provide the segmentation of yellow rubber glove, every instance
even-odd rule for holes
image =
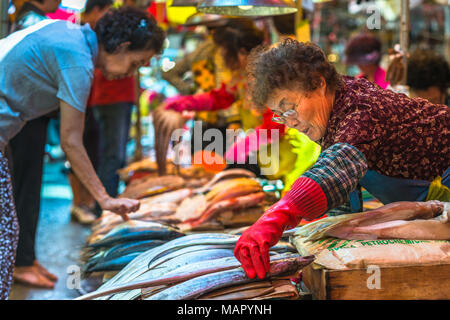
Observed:
[[[279,141],[275,141],[267,147],[267,160],[265,153],[258,151],[258,163],[261,168],[269,168],[269,167],[274,169],[272,174],[266,174],[266,177],[270,180],[275,180],[280,179],[284,181],[287,174],[293,170],[297,157],[293,150],[289,140],[289,137],[286,133]],[[278,147],[278,153],[271,151]]]
[[[288,136],[291,147],[292,152],[296,155],[296,159],[292,169],[286,174],[284,183],[285,187],[283,192],[287,192],[295,181],[316,162],[321,152],[320,146],[308,138],[305,134],[301,133],[295,129],[290,128],[285,136]]]
[[[438,177],[432,181],[429,188],[428,195],[427,193],[426,201],[431,200],[437,200],[445,202],[449,202],[450,200],[450,189],[446,186],[442,184],[442,177]]]

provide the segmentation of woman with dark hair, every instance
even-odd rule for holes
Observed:
[[[241,18],[235,18],[229,20],[225,26],[216,29],[213,35],[213,40],[223,58],[225,65],[230,71],[231,76],[228,82],[222,82],[220,89],[214,89],[209,92],[186,96],[170,101],[165,105],[165,109],[171,109],[179,112],[188,111],[214,111],[221,110],[222,116],[227,121],[218,128],[225,137],[226,129],[234,129],[241,126],[245,129],[253,128],[262,122],[251,113],[249,107],[244,104],[245,90],[245,67],[247,63],[247,58],[253,48],[263,43],[264,39],[263,32],[257,29],[253,21],[249,19]]]
[[[226,25],[216,30],[213,35],[213,40],[220,49],[224,58],[226,66],[233,71],[239,70],[247,65],[247,58],[251,50],[261,44],[264,40],[263,32],[257,28],[252,20],[243,18],[237,18],[233,19],[230,19]]]
[[[345,48],[345,62],[350,65],[357,65],[361,72],[357,77],[361,78],[363,77],[385,89],[387,88],[389,84],[386,80],[386,71],[380,67],[381,53],[382,46],[380,40],[370,33],[361,33],[350,39]]]
[[[222,83],[221,89],[212,90],[208,93],[186,96],[166,104],[165,108],[177,111],[208,111],[228,108],[235,100],[235,96],[230,94],[229,90],[244,79],[245,73],[244,73],[248,55],[252,49],[261,44],[264,40],[263,33],[257,29],[252,20],[243,18],[241,19],[235,18],[228,21],[227,25],[216,29],[213,35],[214,43],[218,46],[224,61],[225,65],[233,74],[231,77],[231,83]]]
[[[408,60],[406,83],[409,87],[410,95],[412,97],[420,97],[436,104],[446,104],[447,90],[450,85],[450,68],[448,63],[444,57],[438,53],[432,50],[418,49],[412,53]]]
[[[112,211],[127,219],[127,213],[136,211],[139,207],[139,201],[130,199],[109,197],[97,176],[83,146],[83,131],[84,115],[95,66],[99,67],[107,79],[116,79],[133,74],[137,68],[148,63],[151,57],[161,51],[165,35],[153,18],[149,18],[143,11],[126,7],[108,12],[97,24],[94,32],[88,25],[80,26],[57,20],[45,20],[23,30],[17,32],[0,41],[0,72],[2,76],[0,83],[0,279],[0,298],[6,299],[9,293],[14,263],[18,229],[5,150],[8,141],[17,134],[26,122],[59,108],[61,115],[61,144],[74,171],[103,209]]]
[[[347,201],[349,195],[359,184],[385,204],[398,201],[450,200],[450,109],[444,105],[435,104],[420,98],[412,99],[389,90],[385,90],[365,79],[339,75],[324,53],[317,45],[288,39],[273,48],[264,47],[252,53],[249,64],[250,90],[253,102],[263,108],[268,105],[275,114],[274,121],[284,124],[306,134],[310,139],[321,143],[322,151],[316,163],[296,180],[289,192],[279,201],[266,211],[259,220],[242,234],[235,248],[235,255],[242,264],[250,278],[263,278],[269,267],[269,248],[278,242],[284,230],[295,227],[302,218],[312,220]]]

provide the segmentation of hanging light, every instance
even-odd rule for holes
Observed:
[[[202,0],[173,0],[172,4],[170,5],[173,7],[196,7],[199,3]]]
[[[293,13],[297,11],[295,3],[291,0],[205,0],[200,2],[196,9],[200,12],[215,14],[238,16],[272,16]]]
[[[189,17],[183,25],[187,27],[203,25],[209,27],[217,27],[224,26],[228,21],[228,17],[222,15],[208,14],[199,13],[197,12]]]

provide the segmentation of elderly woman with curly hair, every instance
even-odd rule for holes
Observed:
[[[59,108],[61,116],[61,144],[76,174],[103,209],[112,211],[127,219],[127,213],[135,211],[139,208],[139,201],[125,198],[116,199],[108,195],[96,174],[83,145],[83,135],[84,115],[93,76],[95,66],[101,69],[106,78],[115,79],[134,74],[138,67],[147,64],[151,57],[161,50],[165,36],[154,20],[141,11],[125,7],[108,13],[98,22],[94,32],[88,25],[80,26],[58,20],[44,20],[28,28],[14,33],[0,41],[0,73],[2,77],[0,81],[0,299],[7,299],[10,290],[17,243],[18,228],[7,161],[5,154],[5,148],[9,140],[19,132],[26,122]]]
[[[419,201],[435,199],[448,201],[450,182],[450,109],[444,105],[435,104],[420,98],[412,99],[404,95],[385,90],[365,79],[339,75],[318,46],[311,43],[302,43],[289,39],[272,48],[263,48],[252,53],[249,64],[250,88],[253,102],[262,107],[268,106],[276,114],[275,121],[283,123],[304,133],[322,145],[322,152],[316,163],[297,180],[282,199],[266,211],[259,220],[242,234],[235,248],[235,254],[250,278],[264,277],[269,267],[269,248],[277,242],[285,229],[295,227],[301,218],[311,220],[344,203],[358,183],[384,203],[399,201]],[[440,184],[439,198],[430,193],[430,185]]]

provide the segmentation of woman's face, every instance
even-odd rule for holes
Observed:
[[[230,57],[227,55],[227,51],[224,47],[220,47],[220,53],[228,68],[232,70],[244,70],[246,67],[247,63],[248,53],[245,49],[241,49],[237,54],[236,59],[235,61],[229,61]]]
[[[439,87],[435,86],[434,86],[429,87],[429,88],[421,90],[417,90],[411,89],[410,92],[411,97],[414,98],[419,97],[427,100],[435,104],[445,104],[445,92],[442,92]]]
[[[307,94],[291,89],[283,89],[275,90],[268,101],[269,108],[278,116],[282,116],[287,110],[295,110],[294,116],[285,118],[285,124],[289,127],[294,128],[308,136],[311,140],[316,141],[320,140],[325,135],[326,129],[334,98],[334,94],[326,94],[326,89],[323,87]]]
[[[156,53],[152,50],[132,51],[127,50],[128,45],[124,46],[123,45],[114,53],[107,53],[104,49],[100,48],[98,66],[107,80],[111,80],[118,79],[134,75],[138,68],[149,64],[151,57]]]

